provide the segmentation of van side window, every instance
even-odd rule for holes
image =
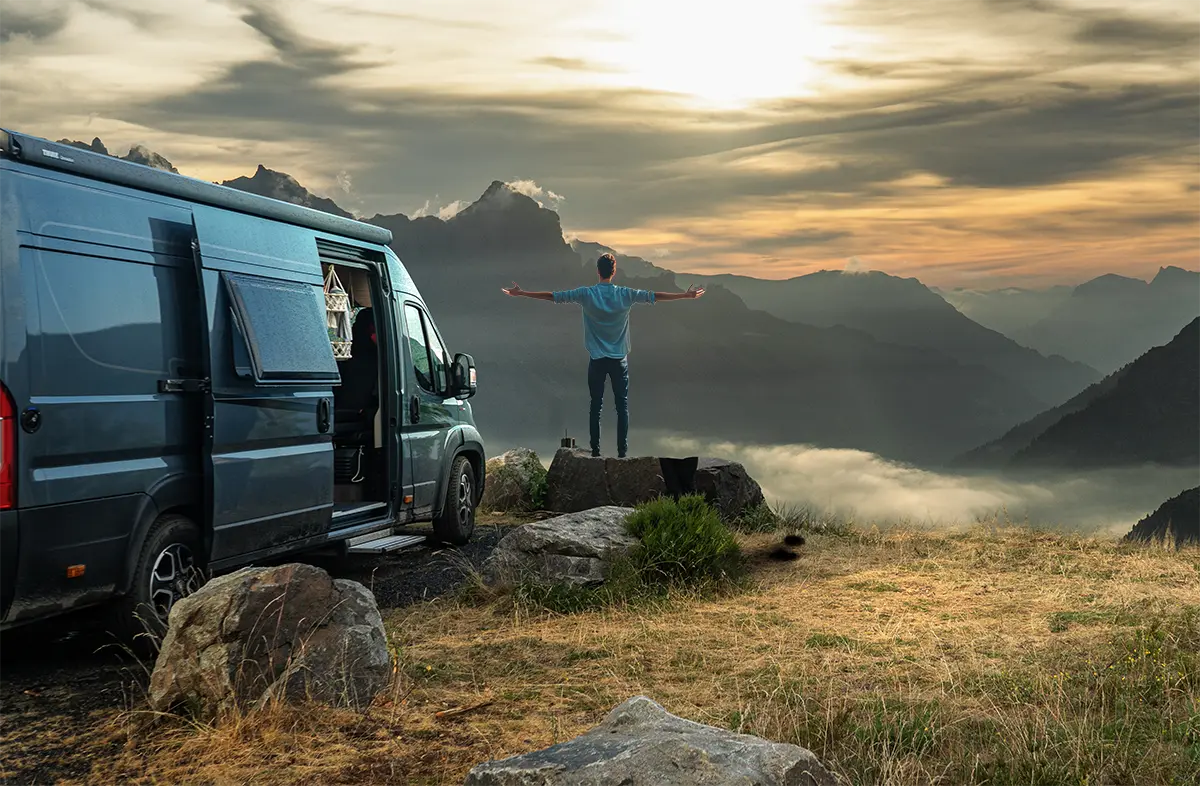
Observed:
[[[236,342],[239,334],[247,353],[235,352],[238,373],[253,377],[257,383],[341,382],[328,336],[322,287],[302,283],[225,272],[222,276],[229,294]],[[248,360],[248,368],[242,360]]]
[[[447,370],[446,351],[427,316],[422,310],[412,304],[406,304],[405,311],[411,352],[418,382],[422,388],[432,393],[444,394],[447,390]]]

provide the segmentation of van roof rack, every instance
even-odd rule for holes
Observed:
[[[384,245],[390,244],[393,238],[391,230],[283,201],[192,178],[41,138],[0,129],[0,154],[31,164],[81,175],[99,180],[288,223],[361,241]]]

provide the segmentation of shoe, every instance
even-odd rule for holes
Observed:
[[[592,457],[601,457],[601,454],[599,450],[594,450],[590,453]]]
[[[617,457],[623,459],[628,457],[627,456],[625,453],[619,453]]]

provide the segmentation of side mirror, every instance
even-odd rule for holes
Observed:
[[[477,392],[477,378],[476,369],[472,356],[462,353],[457,353],[454,358],[451,370],[453,382],[452,386],[454,397],[461,400],[469,399]]]

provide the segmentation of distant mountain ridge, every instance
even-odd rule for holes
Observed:
[[[1187,324],[1169,343],[1155,348],[1066,403],[1010,430],[1002,437],[965,454],[957,463],[964,466],[1025,468],[1048,467],[1106,467],[1154,463],[1168,465],[1200,465],[1200,317]]]
[[[1077,286],[1068,297],[1046,317],[1013,333],[1012,337],[1020,343],[1046,353],[1053,353],[1086,363],[1104,373],[1108,373],[1137,358],[1147,347],[1160,345],[1170,340],[1179,327],[1200,314],[1200,273],[1173,266],[1165,266],[1149,281],[1112,274],[1103,275]]]
[[[1135,542],[1148,542],[1173,543],[1178,548],[1188,544],[1200,544],[1200,486],[1185,491],[1165,502],[1151,514],[1137,523],[1125,537],[1124,541]]]
[[[785,320],[823,327],[843,326],[864,331],[879,341],[937,351],[965,364],[979,365],[1018,382],[1046,406],[1072,396],[1101,377],[1098,371],[1060,357],[1046,357],[970,320],[915,278],[900,278],[876,271],[857,273],[823,271],[783,280],[764,280],[730,274],[711,276],[676,274],[680,286],[720,284],[739,296],[751,308],[763,310]]]

